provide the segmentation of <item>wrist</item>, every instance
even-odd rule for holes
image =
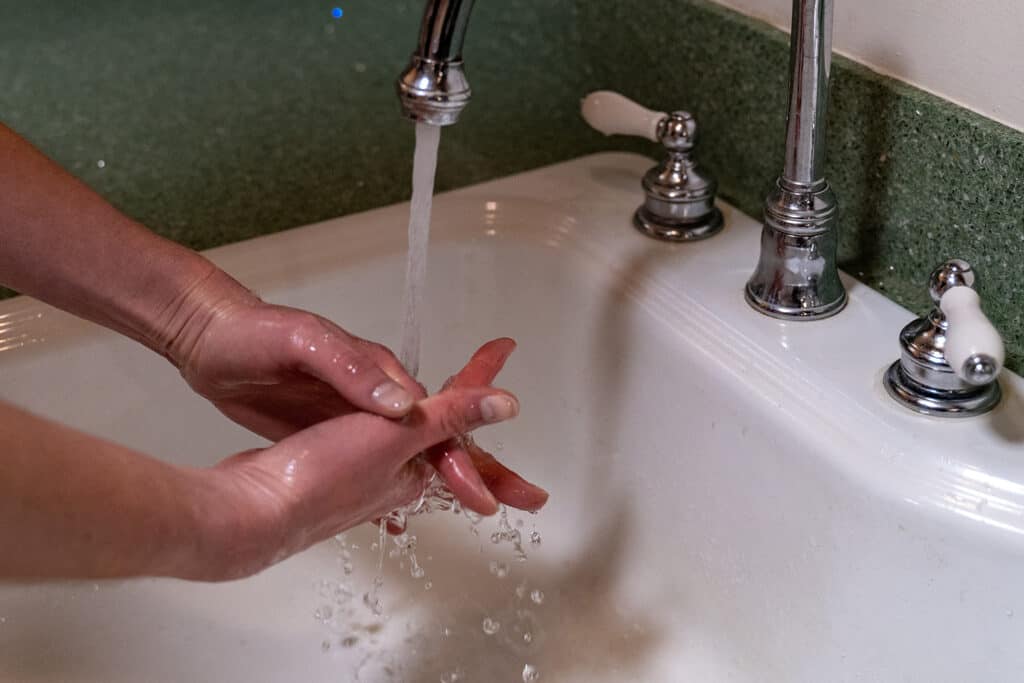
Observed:
[[[251,576],[288,555],[285,531],[288,527],[286,510],[270,482],[257,481],[259,472],[250,472],[241,460],[252,454],[243,453],[213,468],[190,470],[190,524],[193,541],[185,544],[185,559],[179,565],[178,577],[189,580],[212,581],[228,581]]]
[[[151,325],[152,332],[144,343],[180,369],[191,354],[205,331],[211,323],[239,305],[252,305],[259,302],[259,298],[223,271],[204,259],[208,267],[195,275],[158,312]]]

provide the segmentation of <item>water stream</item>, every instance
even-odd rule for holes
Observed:
[[[408,228],[409,240],[403,308],[403,322],[399,360],[414,378],[418,375],[421,350],[421,332],[427,269],[427,256],[434,183],[441,128],[417,122],[415,131],[416,139],[413,167],[412,195]],[[448,510],[469,520],[471,532],[479,538],[477,526],[483,518],[463,508],[438,475],[434,473],[420,497],[415,501],[391,513],[379,521],[377,541],[369,549],[377,552],[376,573],[369,590],[363,594],[363,603],[375,617],[386,618],[382,595],[385,557],[397,559],[403,569],[408,562],[410,578],[423,581],[425,591],[433,586],[416,556],[417,537],[404,531],[409,517]],[[347,583],[322,582],[321,595],[333,597],[333,604],[326,604],[316,611],[316,618],[326,624],[353,617],[349,606],[353,593]],[[524,522],[510,523],[507,509],[502,505],[499,513],[497,530],[490,535],[491,544],[510,546],[515,560],[523,563],[527,558],[519,528]],[[510,633],[528,646],[533,640],[533,614],[520,608],[518,618],[509,628]],[[337,539],[341,548],[341,560],[346,577],[352,572],[351,549],[358,550],[358,545],[348,544],[343,533]],[[501,628],[501,623],[490,616],[485,616],[480,627],[487,636],[494,636]],[[501,580],[509,575],[509,567],[505,562],[491,561],[491,574]],[[522,670],[523,681],[539,681],[539,673],[534,665],[525,663]],[[439,678],[445,683],[463,681],[464,675],[458,667]],[[530,594],[530,600],[537,606],[543,601],[543,592],[535,588]],[[354,647],[359,639],[354,635],[348,635],[339,642],[344,647]],[[368,652],[356,670],[356,676],[370,660],[378,657],[378,653]],[[523,601],[528,586],[524,581],[515,590],[517,600]],[[535,547],[540,544],[540,534],[534,528],[529,541]],[[388,525],[402,531],[388,542]],[[324,641],[323,650],[330,650],[330,642]],[[392,669],[385,667],[390,679]],[[445,628],[444,638],[450,629]]]
[[[417,122],[415,129],[416,138],[413,168],[412,193],[408,231],[409,236],[402,336],[399,358],[402,364],[414,378],[418,375],[420,357],[422,316],[422,305],[426,282],[427,253],[436,166],[441,127]]]

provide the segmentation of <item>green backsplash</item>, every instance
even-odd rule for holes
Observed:
[[[152,4],[118,1],[31,3],[0,0],[0,117],[126,212],[173,239],[199,249],[408,199],[413,130],[398,117],[392,82],[413,47],[423,0],[350,0],[340,20],[330,18],[331,3],[292,0],[211,3],[189,0]],[[757,216],[765,192],[781,168],[787,88],[788,39],[782,32],[701,0],[650,0],[646,2],[479,0],[474,13],[465,50],[475,98],[459,125],[444,131],[437,188],[448,189],[613,147],[656,154],[651,144],[599,137],[577,118],[578,97],[593,88],[612,88],[655,108],[693,110],[701,127],[700,159],[719,176],[722,196]],[[1011,369],[1022,370],[1024,323],[1015,302],[1024,270],[1024,135],[842,59],[835,59],[828,125],[828,174],[841,203],[840,261],[844,269],[914,310],[927,309],[925,282],[932,267],[950,256],[964,257],[976,265],[987,310],[1007,337]]]

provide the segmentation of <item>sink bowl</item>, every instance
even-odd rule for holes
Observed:
[[[0,679],[24,681],[522,681],[533,666],[543,681],[1020,681],[1024,675],[1024,403],[1021,377],[1003,373],[1004,402],[991,415],[961,421],[913,415],[887,398],[880,378],[898,354],[897,333],[913,315],[849,277],[850,306],[835,319],[791,324],[756,315],[743,300],[743,285],[756,260],[760,223],[721,203],[727,228],[707,242],[677,246],[647,239],[630,227],[647,158],[618,153],[595,155],[438,196],[435,202],[422,379],[435,388],[485,339],[509,334],[521,344],[501,380],[523,400],[518,421],[479,432],[479,440],[553,494],[541,514],[509,513],[508,524],[522,534],[525,562],[505,543],[490,542],[498,523],[438,512],[409,522],[425,577],[411,577],[410,557],[386,541],[382,618],[362,604],[377,568],[376,528],[358,528],[243,581],[212,585],[163,580],[0,585]],[[190,393],[167,362],[123,339],[24,297],[0,304],[0,398],[171,461],[201,465],[261,443]],[[271,301],[313,309],[363,336],[398,344],[407,205],[398,205],[216,249],[209,256]]]

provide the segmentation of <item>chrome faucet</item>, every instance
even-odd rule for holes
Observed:
[[[466,30],[474,0],[428,0],[422,21],[418,45],[408,65],[397,80],[397,88],[404,115],[414,120],[440,126],[453,125],[471,98],[471,90],[463,69],[462,48]]]
[[[825,136],[825,118],[831,56],[832,0],[794,0],[791,39],[791,79],[784,170],[765,202],[760,258],[754,273],[746,284],[746,300],[757,310],[772,317],[794,320],[820,319],[836,314],[846,305],[847,295],[838,275],[837,264],[836,198],[824,176]]]

